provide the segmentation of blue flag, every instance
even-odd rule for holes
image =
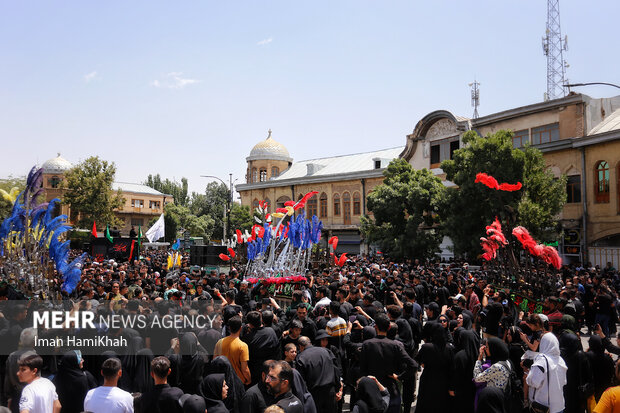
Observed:
[[[175,243],[173,244],[171,248],[176,251],[177,250],[180,248],[180,239],[177,239]]]

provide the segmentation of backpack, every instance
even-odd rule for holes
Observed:
[[[508,382],[504,390],[506,411],[508,413],[522,413],[525,408],[522,382],[517,375],[515,370],[512,366],[512,363],[508,360],[504,361],[499,361],[498,363],[505,367],[510,372]]]

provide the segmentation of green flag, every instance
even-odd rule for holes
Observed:
[[[106,226],[105,235],[105,237],[112,243],[113,243],[113,239],[111,235],[110,236],[109,225],[108,223]]]
[[[544,245],[549,246],[559,247],[558,246],[558,241],[554,241],[556,242],[544,243]]]
[[[143,236],[141,229],[141,227],[139,224],[138,237],[137,235],[138,241],[138,253],[139,253],[141,245],[141,239]]]

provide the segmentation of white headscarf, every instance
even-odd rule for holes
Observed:
[[[566,378],[567,367],[564,361],[560,355],[560,349],[558,340],[553,333],[545,333],[541,339],[539,347],[539,353],[534,360],[533,366],[540,366],[543,372],[538,373],[543,382],[540,389],[536,393],[536,400],[546,405],[548,400],[550,403],[550,413],[555,413],[564,410],[565,405],[563,394],[563,388],[567,381]],[[534,393],[534,389],[530,387],[530,400]]]

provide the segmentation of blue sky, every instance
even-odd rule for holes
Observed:
[[[275,139],[285,144],[295,160],[375,150],[404,145],[406,136],[426,113],[442,108],[463,116],[472,116],[468,84],[476,78],[481,84],[481,115],[540,101],[546,88],[546,61],[540,45],[546,22],[546,1],[323,1],[301,2],[267,0],[262,2],[168,1],[126,1],[0,2],[0,137],[3,149],[0,177],[25,174],[34,163],[41,163],[58,152],[74,163],[94,154],[117,164],[117,181],[142,182],[150,172],[171,178],[188,177],[191,190],[201,191],[208,181],[198,176],[207,174],[244,179],[245,159],[254,144],[265,138],[270,127]],[[594,3],[561,0],[562,31],[568,35],[567,76],[573,82],[602,81],[618,83],[617,24],[620,2],[607,0]],[[620,93],[612,88],[592,87],[578,89],[596,98]]]

